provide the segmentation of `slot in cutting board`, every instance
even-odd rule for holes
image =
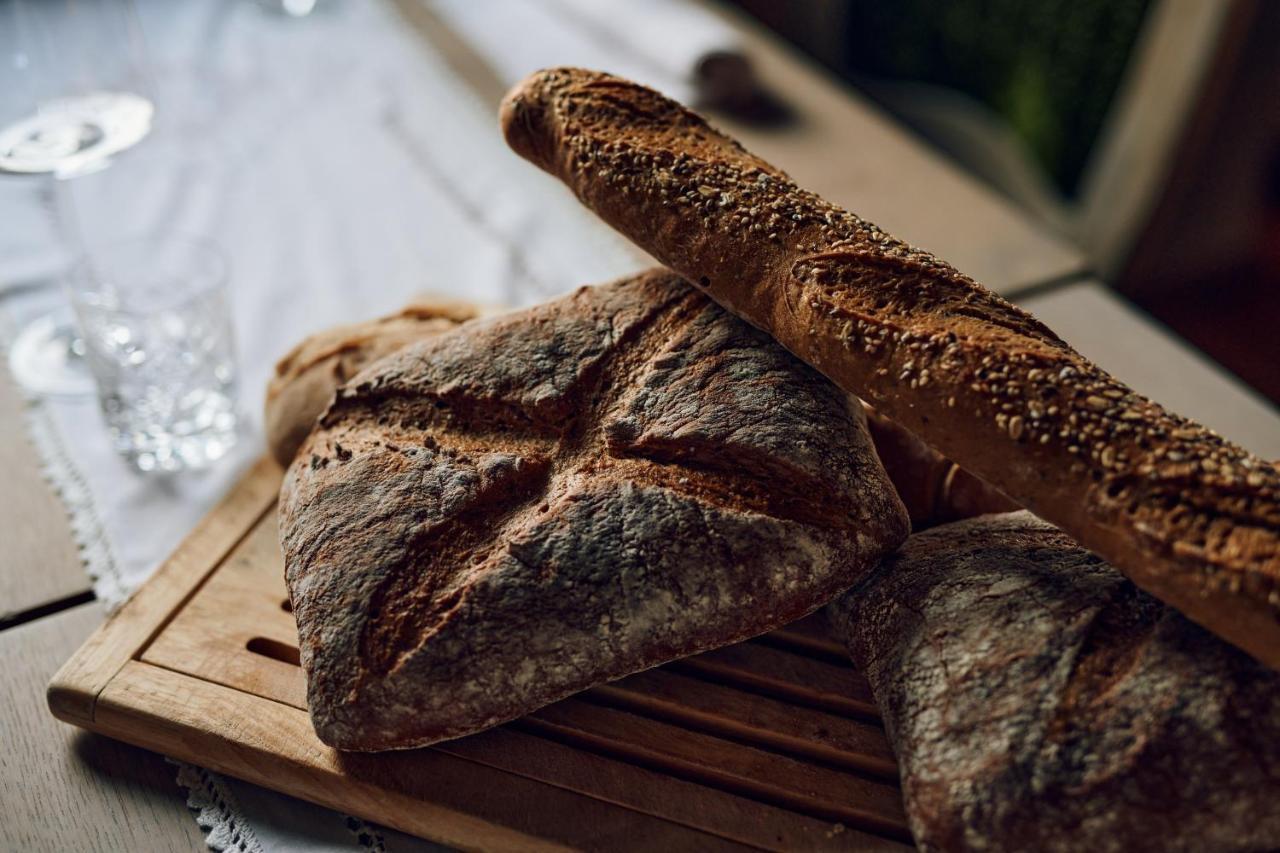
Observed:
[[[320,743],[309,724],[293,619],[288,607],[274,509],[282,471],[265,458],[254,467],[157,572],[59,671],[48,689],[51,710],[67,722],[442,843],[470,849],[902,850],[909,844],[896,767],[867,686],[819,619],[813,617],[753,640],[677,662],[595,688],[488,731],[426,748],[382,754],[341,753]]]

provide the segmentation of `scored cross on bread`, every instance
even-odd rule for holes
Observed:
[[[555,69],[534,73],[507,96],[501,110],[504,133],[515,151],[562,180],[600,217],[732,311],[770,334],[793,353],[958,463],[1099,553],[1142,587],[1274,668],[1280,668],[1280,474],[1251,454],[1137,394],[1071,349],[1044,325],[946,264],[809,192],[686,109],[652,90],[609,75],[576,69]]]
[[[425,338],[373,364],[342,386],[294,458],[282,485],[279,513],[286,577],[298,629],[310,711],[319,737],[329,745],[356,750],[406,748],[466,734],[515,717],[589,686],[765,632],[810,612],[846,589],[907,537],[907,516],[874,454],[860,405],[762,334],[728,313],[668,271],[656,270],[490,320],[476,320]]]

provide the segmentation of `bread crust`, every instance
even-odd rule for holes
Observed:
[[[864,403],[868,426],[878,455],[910,516],[913,530],[920,531],[936,525],[979,515],[1008,512],[1019,508],[1013,501],[988,484],[944,457],[912,434]]]
[[[367,365],[413,342],[452,329],[460,323],[493,311],[483,306],[445,299],[421,298],[394,314],[368,321],[330,328],[309,336],[278,361],[267,389],[264,408],[264,422],[268,449],[281,466],[287,466],[340,385],[352,377]]]
[[[1280,676],[1151,597],[1057,529],[1024,511],[948,524],[914,536],[861,583],[827,608],[833,625],[871,685],[899,763],[906,809],[916,843],[924,850],[1151,851],[1268,850],[1280,844]]]
[[[669,271],[656,271],[498,318],[470,322],[376,362],[341,388],[285,474],[279,509],[286,578],[297,623],[311,716],[321,740],[339,748],[361,750],[407,748],[465,734],[508,720],[588,686],[769,630],[824,605],[906,538],[908,519],[872,448],[859,405],[763,334],[724,311]]]
[[[651,90],[609,75],[576,69],[553,69],[533,74],[508,95],[501,108],[502,129],[514,150],[563,181],[598,215],[730,310],[767,332],[803,360],[1014,500],[1067,531],[1150,592],[1274,668],[1280,668],[1280,475],[1262,461],[1210,431],[1143,398],[1074,351],[1041,323],[946,264],[795,185],[784,173],[759,159],[688,110]]]

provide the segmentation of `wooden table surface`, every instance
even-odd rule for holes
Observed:
[[[1280,418],[1272,406],[1086,275],[1081,255],[909,135],[873,107],[749,21],[733,17],[764,81],[795,109],[800,120],[785,129],[763,130],[727,125],[753,149],[789,171],[798,181],[937,254],[1036,312],[1070,342],[1139,391],[1171,405],[1268,458],[1280,458]],[[7,688],[0,697],[0,794],[6,818],[0,822],[0,849],[193,850],[202,848],[202,835],[185,807],[171,767],[156,755],[82,733],[54,721],[44,706],[44,686],[51,674],[103,617],[100,604],[88,602],[92,586],[81,568],[65,512],[41,476],[36,454],[27,437],[23,401],[6,375],[0,375],[0,469],[6,472],[6,488],[0,491],[0,654],[5,662]],[[449,41],[433,18],[414,15],[408,22],[422,34],[424,50],[448,50]],[[495,94],[482,69],[467,71],[465,51],[454,66],[476,75],[476,95],[487,99]]]
[[[203,835],[185,808],[182,793],[174,782],[175,770],[159,755],[69,727],[50,717],[43,692],[51,673],[82,643],[104,617],[100,603],[87,603],[0,632],[0,653],[6,665],[5,691],[0,692],[0,728],[6,748],[0,752],[0,794],[4,815],[0,825],[0,850],[201,850]]]

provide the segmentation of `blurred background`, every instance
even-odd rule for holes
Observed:
[[[504,92],[536,68],[574,64],[632,78],[693,106],[800,184],[942,258],[1037,316],[1118,379],[1270,460],[1280,453],[1280,0],[216,0],[0,0],[0,348],[10,370],[0,369],[0,656],[33,662],[0,718],[18,760],[0,764],[0,791],[19,794],[0,827],[0,849],[84,849],[187,849],[256,835],[268,850],[371,849],[341,816],[190,767],[183,774],[195,800],[240,802],[241,815],[203,813],[197,832],[157,755],[92,744],[67,761],[67,733],[46,714],[45,681],[111,606],[125,600],[263,453],[262,398],[277,361],[309,333],[397,311],[425,294],[497,305],[523,306],[654,264],[504,143],[495,115]],[[49,803],[76,802],[67,820],[49,821]]]
[[[1280,311],[1280,3],[1263,0],[834,0],[653,0],[640,4],[606,0],[387,0],[369,5],[344,0],[0,0],[1,125],[12,126],[60,85],[132,92],[157,112],[140,150],[112,158],[151,182],[161,150],[180,152],[164,181],[193,188],[176,207],[124,200],[106,223],[121,229],[162,217],[223,244],[233,260],[230,286],[241,340],[292,339],[342,317],[352,308],[386,312],[423,288],[518,304],[625,271],[632,256],[562,200],[508,155],[492,128],[492,109],[505,89],[533,68],[579,63],[632,77],[694,104],[809,187],[937,253],[1003,294],[1015,291],[970,258],[993,260],[1001,248],[976,249],[980,240],[1013,242],[1010,218],[960,225],[950,188],[931,206],[924,157],[893,154],[905,131],[941,159],[1009,201],[1027,226],[1076,252],[1088,271],[1271,399],[1280,401],[1280,341],[1271,331]],[[83,195],[87,181],[44,183],[3,175],[0,189],[0,295],[28,283],[50,282],[84,246],[85,235],[69,240],[57,196]],[[290,295],[307,291],[311,300],[282,330],[262,319]],[[891,134],[844,119],[871,102],[897,121]],[[251,399],[277,351],[264,346],[246,365]],[[1057,262],[1045,264],[1008,264],[1011,279],[1043,280]],[[335,265],[360,282],[364,298],[347,302]],[[16,299],[8,310],[20,327],[34,310]],[[460,243],[492,250],[467,259],[449,254]],[[82,217],[76,228],[91,232],[104,220]],[[797,65],[818,65],[826,73],[795,72]],[[569,251],[573,264],[550,259]]]
[[[1274,329],[1280,317],[1280,3],[1252,0],[910,0],[889,4],[869,0],[733,1],[870,97],[950,158],[1081,247],[1094,268],[1107,282],[1275,401],[1280,400],[1280,343]]]

